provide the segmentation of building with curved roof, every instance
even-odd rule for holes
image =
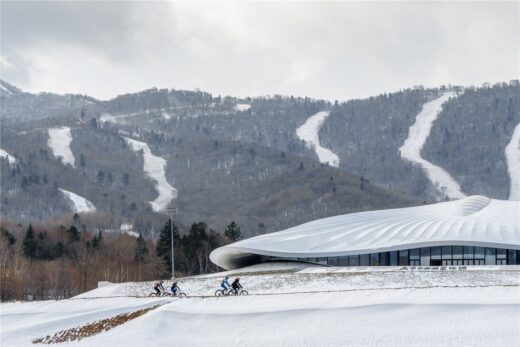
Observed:
[[[210,256],[212,262],[226,269],[233,269],[266,261],[280,259],[311,262],[325,265],[342,266],[410,266],[495,265],[520,264],[520,202],[491,199],[483,196],[471,196],[464,199],[428,205],[395,209],[362,212],[336,216],[317,220],[284,230],[247,239],[214,250]]]

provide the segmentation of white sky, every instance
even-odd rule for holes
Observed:
[[[128,2],[53,2],[25,3],[0,2],[1,17],[0,78],[25,90],[34,92],[45,91],[86,94],[102,99],[108,99],[119,94],[151,88],[201,89],[215,94],[245,96],[281,94],[343,100],[368,96],[421,84],[428,87],[446,84],[479,85],[483,82],[509,81],[520,77],[520,2],[282,2],[256,3],[212,2],[208,3]]]

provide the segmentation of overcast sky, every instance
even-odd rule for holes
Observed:
[[[0,54],[1,78],[25,90],[33,92],[45,91],[86,94],[102,99],[150,88],[201,89],[215,94],[245,96],[281,94],[344,100],[368,96],[417,85],[434,86],[445,84],[479,85],[483,82],[507,81],[520,78],[520,17],[519,2],[496,2],[334,2],[236,3],[96,2],[92,3],[52,2],[27,3],[1,2],[1,47]]]

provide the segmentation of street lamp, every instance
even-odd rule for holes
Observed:
[[[174,280],[175,276],[174,257],[174,242],[173,223],[173,216],[177,213],[177,209],[174,207],[170,208],[169,208],[165,211],[170,214],[170,221],[171,241],[171,252],[172,256],[171,256],[172,276],[172,280]]]

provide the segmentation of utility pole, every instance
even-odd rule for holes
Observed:
[[[172,276],[172,280],[174,280],[175,276],[174,257],[174,242],[173,223],[173,216],[176,214],[177,210],[175,207],[173,207],[166,210],[169,212],[170,216],[170,221],[171,241],[171,252],[172,256],[171,256]]]

